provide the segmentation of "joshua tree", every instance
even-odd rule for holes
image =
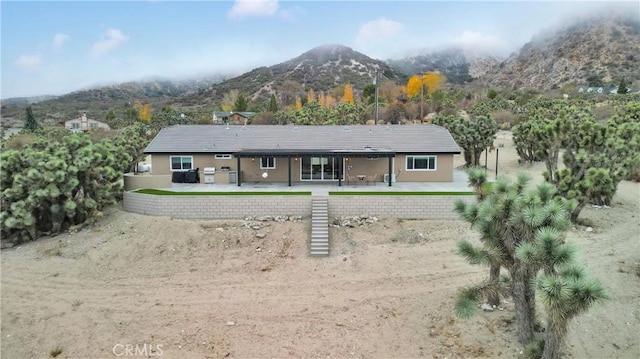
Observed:
[[[490,273],[490,279],[477,285],[466,288],[459,293],[455,308],[457,315],[464,318],[472,315],[481,296],[493,297],[510,293],[513,298],[516,312],[516,322],[519,342],[525,345],[534,343],[534,324],[536,320],[535,303],[535,288],[539,290],[547,311],[547,329],[543,344],[537,346],[543,350],[545,358],[558,358],[569,319],[588,309],[591,304],[605,297],[603,289],[597,281],[585,280],[581,271],[573,264],[575,249],[564,243],[563,233],[570,227],[569,216],[571,209],[568,202],[557,197],[555,187],[548,183],[539,184],[534,191],[524,192],[529,178],[520,174],[515,182],[503,177],[499,178],[490,187],[484,184],[484,190],[478,191],[483,180],[477,171],[473,170],[469,177],[478,194],[479,203],[467,204],[461,201],[456,202],[456,211],[480,233],[482,246],[478,247],[467,241],[460,241],[457,245],[458,252],[474,264],[485,263],[497,268],[504,267],[509,271],[510,284],[499,283],[494,273]]]

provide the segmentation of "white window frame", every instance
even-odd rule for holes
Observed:
[[[405,161],[405,170],[408,171],[436,171],[437,169],[437,156],[433,155],[407,155]],[[416,159],[427,160],[427,164],[429,164],[430,160],[428,159],[433,158],[433,168],[415,168],[415,161]],[[409,159],[412,159],[413,163],[413,168],[409,168]]]
[[[193,156],[175,155],[171,155],[169,159],[169,164],[170,170],[171,172],[178,171],[187,171],[194,168],[194,163]],[[182,158],[190,158],[191,166],[191,168],[187,168],[175,169],[173,167],[173,161],[172,159],[178,156],[181,160],[180,161],[181,168],[183,164]]]
[[[276,169],[276,158],[272,156],[266,156],[260,158],[260,169]],[[269,160],[272,159],[273,161],[273,165],[271,166],[269,166]],[[264,162],[262,162],[266,159],[267,161],[267,166],[264,166]]]
[[[230,154],[215,154],[214,157],[214,159],[224,160],[228,160],[232,159],[232,155]]]

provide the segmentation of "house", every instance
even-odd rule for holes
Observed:
[[[330,126],[258,125],[252,126],[178,125],[162,129],[146,148],[144,152],[152,157],[152,175],[165,176],[198,169],[200,182],[209,183],[236,183],[240,187],[242,182],[280,182],[284,183],[335,182],[340,186],[344,182],[384,182],[391,186],[394,181],[405,182],[453,182],[454,155],[460,153],[460,149],[446,128],[430,125]]]
[[[84,132],[95,129],[110,130],[110,126],[107,124],[98,120],[90,119],[87,116],[84,112],[80,117],[73,119],[65,121],[64,123],[64,127],[74,132]]]
[[[254,112],[235,112],[232,111],[228,112],[213,112],[213,124],[237,124],[246,125],[248,120],[257,114]]]

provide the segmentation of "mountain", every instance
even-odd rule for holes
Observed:
[[[536,36],[492,71],[481,78],[482,82],[488,85],[506,89],[532,88],[542,90],[556,88],[570,84],[578,85],[617,84],[623,78],[630,82],[640,79],[640,20],[635,13],[630,15],[607,14],[581,19],[555,31],[547,31]]]
[[[399,59],[391,59],[387,61],[391,66],[409,75],[426,72],[437,71],[445,75],[448,82],[456,84],[462,84],[470,82],[474,79],[482,76],[488,71],[498,65],[500,61],[497,57],[488,55],[475,55],[467,53],[462,48],[456,47],[445,49],[444,50],[428,52],[420,55]]]
[[[148,102],[158,106],[176,99],[223,80],[222,74],[218,76],[210,76],[194,79],[176,81],[165,79],[148,80],[143,82],[131,82],[76,91],[60,96],[46,96],[3,99],[1,109],[2,127],[22,126],[22,117],[26,106],[31,105],[36,115],[47,123],[54,123],[74,117],[81,112],[85,112],[98,119],[104,118],[104,114],[111,108],[117,108],[122,110],[130,104]]]
[[[236,89],[248,96],[253,100],[266,99],[274,92],[287,91],[286,86],[301,85],[300,91],[306,91],[311,88],[315,91],[325,91],[350,83],[356,91],[361,90],[368,84],[372,83],[377,70],[379,80],[406,81],[406,76],[383,61],[373,59],[348,47],[339,45],[324,45],[312,49],[295,58],[273,66],[256,68],[246,73],[181,98],[181,102],[191,104],[210,102],[218,103],[224,94],[232,89]]]

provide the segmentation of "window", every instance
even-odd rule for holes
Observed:
[[[214,155],[214,158],[217,159],[231,159],[232,157],[232,155],[228,154],[218,154]]]
[[[71,124],[71,128],[74,129],[78,129],[80,128],[80,124],[77,122],[72,122]]]
[[[93,128],[97,128],[97,123],[90,123],[89,126],[90,124],[90,128],[95,129]]]
[[[276,162],[275,157],[262,157],[261,159],[260,168],[263,169],[275,169],[276,167]]]
[[[411,171],[436,171],[436,156],[406,156],[406,170]]]
[[[171,156],[170,159],[171,167],[171,171],[178,171],[189,170],[193,168],[193,157],[191,156]]]

